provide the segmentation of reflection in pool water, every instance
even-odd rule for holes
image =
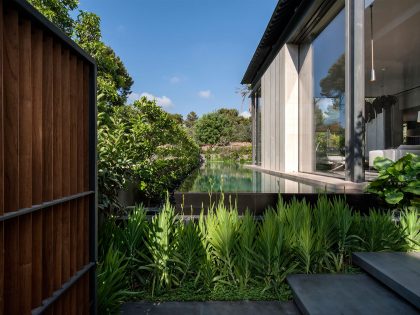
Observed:
[[[298,193],[311,193],[324,191],[319,186],[313,186],[279,177],[246,168],[242,165],[237,163],[215,162],[209,162],[200,167],[186,179],[179,188],[178,191],[183,192],[245,192]]]

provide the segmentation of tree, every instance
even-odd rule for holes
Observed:
[[[215,112],[205,115],[198,120],[195,125],[195,137],[199,144],[221,145],[225,145],[231,142],[250,142],[252,134],[252,124],[251,119],[240,116],[237,109],[233,109],[221,108]]]
[[[116,55],[112,48],[106,45],[101,41],[100,18],[96,14],[88,12],[81,11],[78,16],[74,27],[75,39],[78,44],[91,55],[96,59],[98,70],[98,94],[107,105],[117,106],[125,104],[128,96],[131,92],[131,87],[133,83],[132,79],[120,58]]]
[[[183,116],[180,114],[172,114],[168,113],[169,117],[171,118],[175,121],[180,125],[184,124],[183,123]]]
[[[69,36],[72,36],[73,31],[74,21],[70,15],[70,11],[74,10],[78,7],[79,1],[77,0],[29,0],[30,3],[59,28],[65,33]]]
[[[202,116],[195,125],[195,137],[199,144],[204,145],[225,145],[229,143],[233,133],[231,122],[228,117],[217,112],[213,112]]]
[[[334,64],[330,68],[326,77],[322,79],[320,83],[321,89],[321,94],[326,97],[333,98],[339,98],[342,104],[341,100],[344,95],[345,89],[345,57],[343,53]]]
[[[98,67],[97,81],[98,89],[98,96],[101,100],[101,104],[106,105],[124,105],[130,92],[133,81],[122,61],[115,53],[112,48],[104,44],[101,39],[100,17],[93,13],[80,11],[75,21],[71,16],[69,12],[78,9],[79,0],[29,0],[36,8],[65,33],[70,36],[87,52],[95,59]]]
[[[188,112],[185,122],[185,124],[187,128],[193,128],[195,124],[198,119],[198,118],[197,114],[193,111],[192,110],[189,114]]]

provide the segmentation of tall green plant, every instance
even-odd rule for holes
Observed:
[[[360,239],[358,243],[359,250],[376,252],[385,251],[407,251],[407,241],[405,237],[404,231],[393,219],[391,213],[382,213],[379,211],[371,209],[368,215],[362,216],[357,213],[354,217],[355,226],[352,228],[355,229],[355,234],[359,235]]]
[[[244,215],[241,219],[239,224],[238,233],[238,240],[236,248],[236,253],[235,274],[237,278],[241,289],[246,288],[252,279],[252,275],[255,270],[255,260],[254,256],[255,252],[255,241],[257,230],[257,225],[251,213],[247,210]]]
[[[290,253],[285,250],[284,245],[284,236],[283,227],[280,223],[277,213],[272,209],[268,209],[265,213],[262,221],[259,227],[256,241],[255,260],[255,265],[258,277],[263,280],[266,290],[272,288],[276,291],[278,289],[280,284],[284,281],[286,276],[295,270],[296,264],[292,262]]]
[[[111,244],[102,262],[98,264],[97,271],[97,276],[98,290],[97,294],[98,298],[98,310],[99,314],[117,314],[119,311],[119,307],[121,303],[131,293],[127,290],[128,286],[126,279],[127,263],[124,255]]]
[[[211,255],[220,271],[221,275],[227,282],[231,281],[235,282],[234,267],[236,258],[235,253],[235,249],[238,238],[238,213],[236,208],[227,209],[222,200],[217,206],[213,220],[211,224],[207,226],[207,235],[210,245]]]
[[[179,284],[179,278],[182,273],[182,260],[177,249],[177,240],[179,228],[179,221],[177,215],[174,213],[174,209],[167,197],[167,200],[161,212],[153,218],[149,228],[146,243],[148,254],[144,259],[148,260],[148,264],[141,268],[149,272],[151,276],[151,291],[153,295],[163,289],[169,289]]]
[[[401,226],[405,233],[409,244],[410,250],[416,251],[420,251],[420,218],[418,209],[414,208],[412,209],[408,209],[401,212],[400,220]]]

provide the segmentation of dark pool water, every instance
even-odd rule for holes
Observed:
[[[322,187],[317,186],[313,186],[295,181],[249,169],[238,163],[214,162],[208,162],[198,169],[185,180],[177,191],[184,192],[250,192],[293,193],[312,193],[325,191]]]

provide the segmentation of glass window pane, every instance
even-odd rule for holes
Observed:
[[[383,156],[393,160],[397,160],[408,152],[420,154],[420,124],[418,120],[420,112],[420,39],[418,33],[420,29],[420,4],[418,0],[394,1],[390,0],[365,1],[365,117],[366,121],[365,130],[365,150],[364,154],[367,172],[372,172],[373,160],[378,156]]]
[[[316,165],[315,170],[319,172],[326,172],[344,177],[345,161],[345,57],[345,14],[343,9],[319,35],[313,42],[312,46],[313,50],[313,65],[314,99],[315,141]]]

